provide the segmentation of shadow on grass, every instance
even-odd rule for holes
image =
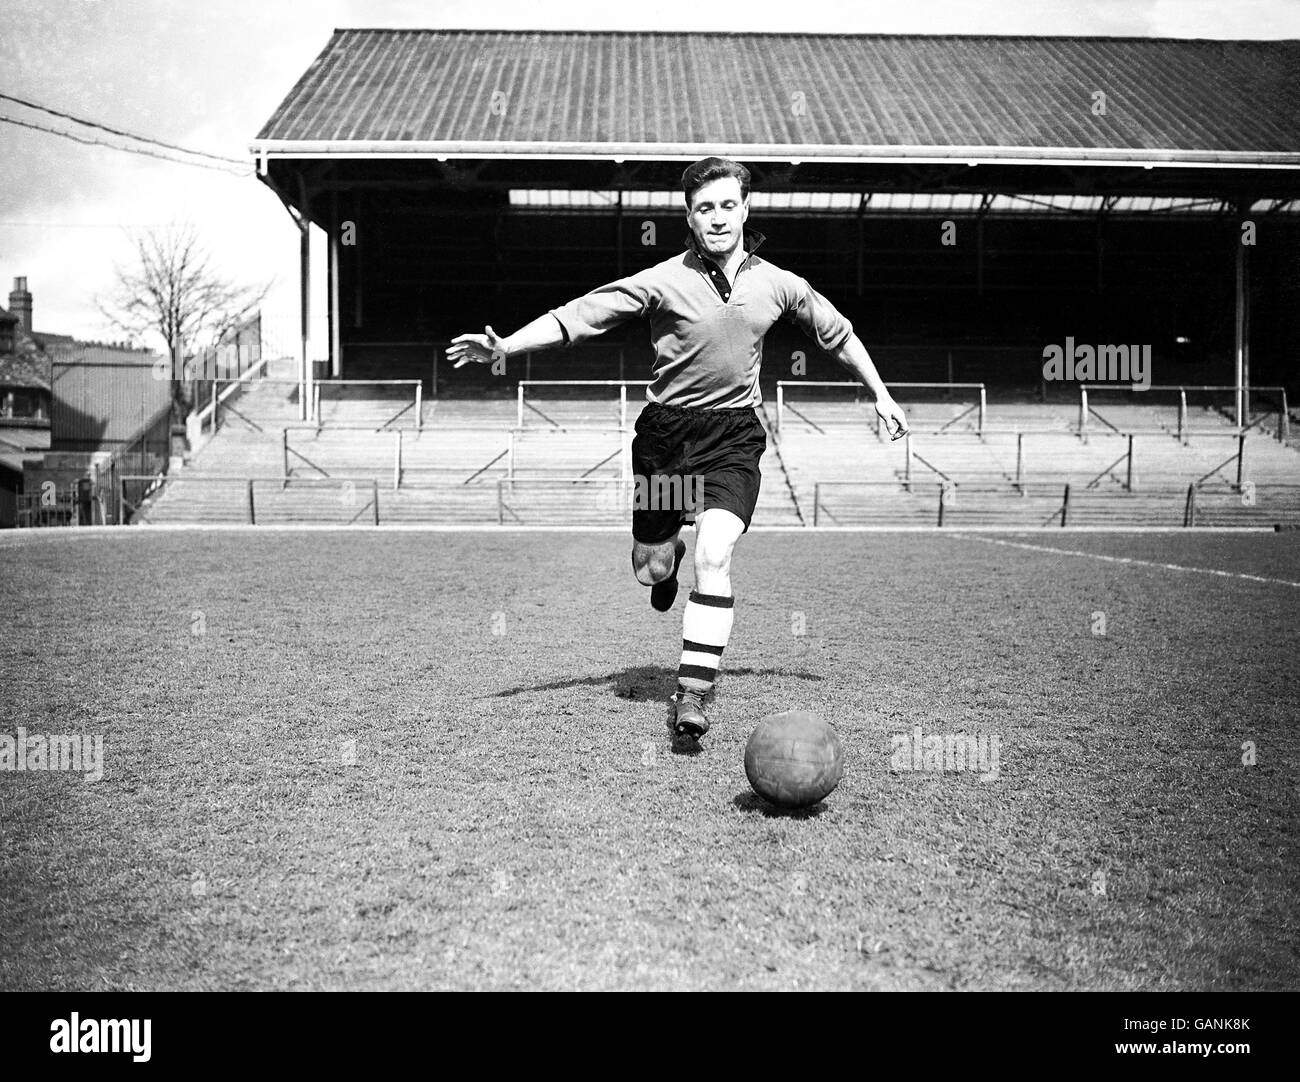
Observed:
[[[807,807],[791,809],[779,807],[768,802],[749,790],[738,793],[732,800],[733,806],[746,814],[761,814],[767,818],[809,819],[821,815],[825,809],[824,801]]]
[[[701,755],[704,749],[700,741],[691,737],[670,732],[669,743],[670,751],[675,755],[691,758]]]
[[[630,667],[619,672],[567,679],[540,684],[522,685],[497,692],[493,697],[502,698],[532,692],[541,692],[610,685],[618,697],[638,702],[666,701],[676,688],[677,670],[660,665],[643,665]],[[819,682],[825,678],[818,674],[780,669],[727,668],[724,662],[721,672],[723,682],[732,677],[763,677],[792,678]]]

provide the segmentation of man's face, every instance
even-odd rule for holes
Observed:
[[[730,256],[742,239],[743,225],[748,216],[748,200],[742,200],[739,180],[733,177],[724,177],[708,182],[695,191],[687,217],[688,223],[701,249],[715,258],[724,259]]]

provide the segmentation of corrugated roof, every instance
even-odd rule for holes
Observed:
[[[476,157],[501,155],[686,157],[715,152],[761,158],[939,158],[1300,164],[1300,41],[1224,41],[1168,39],[341,29],[330,41],[256,137],[254,152],[341,155],[409,153]],[[1105,95],[1105,115],[1094,112],[1098,92]]]

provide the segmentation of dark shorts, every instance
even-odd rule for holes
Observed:
[[[748,530],[756,504],[761,480],[759,463],[767,443],[765,430],[754,408],[720,409],[687,408],[647,403],[636,421],[631,453],[634,478],[633,539],[650,545],[671,539],[687,519],[704,509],[723,508],[737,515]]]

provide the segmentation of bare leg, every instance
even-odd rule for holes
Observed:
[[[731,560],[735,545],[744,530],[744,523],[736,514],[721,508],[711,508],[697,515],[698,536],[694,554],[695,574],[695,590],[703,594],[727,597],[732,596],[730,577]]]

